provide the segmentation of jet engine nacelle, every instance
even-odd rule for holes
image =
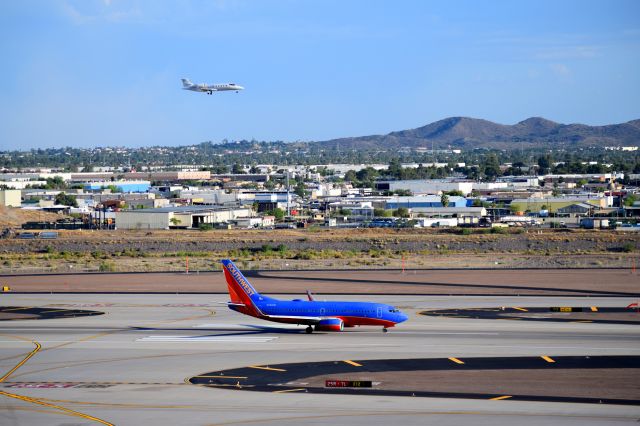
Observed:
[[[328,319],[324,319],[319,322],[315,327],[315,331],[343,331],[344,327],[344,323],[341,319],[337,318],[332,318]]]

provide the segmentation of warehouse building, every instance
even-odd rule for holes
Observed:
[[[444,207],[442,203],[442,198],[439,196],[428,196],[406,197],[399,196],[389,199],[386,203],[385,209],[397,209],[403,207],[408,209]],[[449,199],[448,207],[467,207],[468,203],[466,198],[458,196],[451,196],[447,198]]]
[[[414,194],[438,194],[442,192],[457,191],[461,191],[465,196],[472,192],[474,186],[474,182],[468,181],[459,181],[430,179],[423,180],[408,180],[386,181],[377,181],[375,184],[377,191],[386,191],[407,190]]]
[[[598,208],[607,208],[613,206],[613,197],[609,196],[596,197],[590,196],[581,196],[575,195],[570,197],[557,197],[539,198],[517,199],[512,200],[511,205],[513,210],[524,212],[536,212],[542,210],[547,210],[551,213],[557,213],[559,208],[560,209],[579,203],[588,204]]]
[[[0,205],[7,207],[21,207],[21,190],[0,190]]]
[[[182,206],[178,207],[169,207],[152,209],[126,210],[115,212],[116,229],[136,229],[145,230],[149,229],[192,228],[199,228],[201,224],[208,224],[212,225],[226,222],[250,216],[251,212],[250,208],[233,207],[235,208],[203,206]]]
[[[111,186],[115,186],[120,192],[127,193],[139,193],[148,192],[151,186],[151,181],[107,181],[105,182],[91,182],[84,185],[84,189],[88,191],[100,191]]]

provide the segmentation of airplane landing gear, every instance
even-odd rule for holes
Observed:
[[[388,331],[389,330],[385,327],[382,328],[383,333],[387,333]]]
[[[313,331],[313,330],[312,326],[308,326],[305,331],[307,334],[311,334]]]

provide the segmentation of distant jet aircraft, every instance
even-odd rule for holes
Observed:
[[[194,84],[188,79],[181,79],[183,86],[183,90],[189,90],[199,92],[205,92],[210,95],[214,92],[223,91],[236,91],[237,94],[240,90],[244,90],[244,87],[241,86],[234,83],[218,84],[206,85],[208,84]]]
[[[254,317],[274,322],[307,325],[306,332],[311,334],[313,330],[320,331],[343,331],[344,327],[353,327],[362,325],[377,326],[382,326],[385,333],[388,328],[407,320],[407,316],[398,309],[392,306],[383,304],[362,302],[315,301],[308,291],[308,301],[297,299],[290,301],[284,301],[264,296],[256,291],[231,260],[225,259],[222,263],[231,301],[226,304],[232,310]]]

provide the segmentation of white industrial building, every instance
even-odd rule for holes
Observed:
[[[251,213],[251,208],[233,207],[234,208],[203,206],[181,206],[179,207],[169,207],[153,209],[126,210],[115,212],[115,220],[117,229],[139,229],[143,230],[152,229],[187,228],[197,228],[202,224],[212,224],[228,222],[243,217],[249,217]]]
[[[432,195],[452,191],[461,191],[463,195],[467,195],[471,193],[474,187],[474,182],[470,181],[454,181],[448,180],[426,179],[424,180],[408,180],[386,181],[380,181],[376,182],[376,189],[380,191],[410,190],[414,195],[427,194]]]
[[[21,190],[0,190],[0,205],[7,207],[21,207]]]

